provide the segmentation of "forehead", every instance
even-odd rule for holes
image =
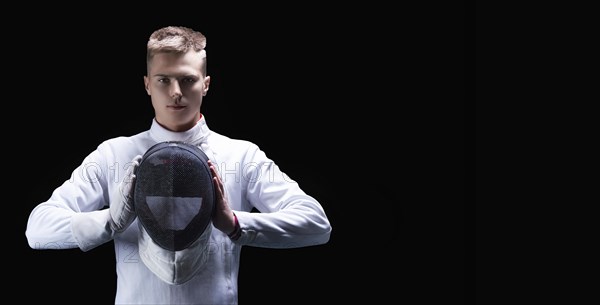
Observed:
[[[200,74],[205,61],[205,51],[198,52],[191,50],[185,53],[163,52],[158,53],[153,56],[149,63],[149,67],[150,75],[163,74],[167,75],[184,73],[187,74]]]

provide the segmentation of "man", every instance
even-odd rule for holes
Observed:
[[[308,195],[253,143],[229,138],[210,130],[201,109],[203,97],[207,94],[210,82],[206,66],[206,38],[200,33],[186,27],[165,27],[151,34],[147,48],[147,74],[144,78],[145,88],[151,99],[155,114],[149,130],[129,137],[119,137],[103,141],[73,172],[72,178],[57,188],[48,200],[35,207],[28,220],[26,234],[30,246],[35,249],[76,248],[87,251],[114,239],[118,280],[115,304],[237,304],[237,282],[241,247],[245,245],[270,248],[290,248],[324,244],[329,241],[331,226],[323,209],[317,200]],[[216,200],[207,250],[201,253],[189,248],[175,253],[155,247],[140,247],[140,227],[135,213],[132,193],[136,179],[135,170],[140,164],[143,155],[151,146],[164,141],[179,141],[199,147],[207,156],[214,185]],[[196,269],[190,271],[188,263],[200,255],[207,260]],[[181,273],[187,273],[191,278],[178,278]],[[253,207],[262,213],[250,213]]]

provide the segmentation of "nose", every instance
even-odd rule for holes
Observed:
[[[176,101],[178,101],[181,99],[182,95],[180,87],[177,81],[175,81],[171,83],[170,90],[169,94],[171,98],[172,98]]]

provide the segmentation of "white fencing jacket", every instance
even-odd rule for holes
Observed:
[[[101,143],[95,151],[91,152],[73,172],[71,178],[55,189],[50,198],[36,206],[31,212],[25,234],[32,249],[78,248],[87,251],[114,239],[117,279],[116,304],[238,304],[237,282],[241,246],[246,245],[271,248],[291,248],[323,244],[328,242],[331,230],[329,221],[322,207],[317,200],[308,195],[253,143],[247,141],[232,139],[211,131],[203,115],[201,119],[191,130],[183,132],[173,132],[166,129],[153,120],[150,129],[130,137],[117,137]],[[210,240],[208,264],[191,280],[181,285],[170,285],[160,280],[141,261],[138,252],[138,228],[137,219],[122,233],[113,233],[108,225],[110,201],[118,198],[119,186],[132,159],[137,155],[143,155],[152,145],[164,141],[182,141],[199,146],[218,167],[219,173],[224,184],[229,204],[236,214],[242,229],[242,236],[234,243],[225,233],[213,228]],[[254,207],[262,213],[249,213]]]

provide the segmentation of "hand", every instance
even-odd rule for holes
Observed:
[[[213,215],[212,221],[214,226],[221,231],[229,235],[235,228],[235,220],[233,212],[229,206],[225,192],[225,189],[216,169],[215,165],[209,160],[208,163],[211,172],[214,185],[215,189],[216,201],[215,211]]]
[[[110,203],[110,223],[111,229],[115,232],[121,232],[128,228],[130,224],[134,221],[136,215],[134,211],[133,188],[135,184],[135,170],[141,161],[142,157],[141,155],[137,155],[132,161],[131,167],[129,166],[119,187],[120,196],[118,196],[116,200]]]

